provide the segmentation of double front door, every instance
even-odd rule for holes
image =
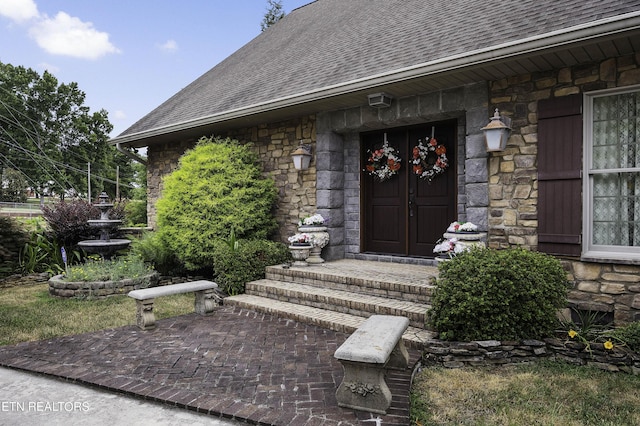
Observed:
[[[390,129],[361,134],[362,172],[361,239],[363,252],[422,257],[434,257],[433,248],[450,223],[456,219],[456,169],[455,165],[456,131],[456,121],[446,121],[415,127]],[[370,170],[376,167],[385,167],[381,162],[370,162],[371,155],[384,146],[385,137],[389,148],[393,149],[400,160],[400,167],[393,161],[387,163],[387,172],[394,171],[390,177],[381,179],[371,175]],[[424,148],[418,165],[413,164],[414,153],[420,142]],[[436,162],[446,157],[448,164],[441,173],[437,173]],[[437,145],[430,151],[427,146],[433,137],[437,140]],[[435,173],[431,180],[417,173]],[[446,151],[443,157],[443,146]]]

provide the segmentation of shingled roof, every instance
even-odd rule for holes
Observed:
[[[494,3],[483,0],[318,0],[295,10],[145,116],[111,142],[135,145],[155,136],[271,110],[302,105],[356,91],[373,89],[393,82],[427,76],[498,61],[576,42],[588,42],[592,39],[610,37],[619,33],[640,28],[640,0],[508,0]],[[553,68],[552,60],[544,66]],[[640,42],[636,37],[634,50]]]

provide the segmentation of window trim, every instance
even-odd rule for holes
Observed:
[[[598,174],[624,172],[639,172],[640,168],[616,169],[591,169],[593,157],[593,102],[595,98],[604,97],[621,94],[640,91],[640,85],[627,86],[583,93],[583,133],[584,137],[583,146],[583,222],[582,226],[583,242],[581,260],[597,262],[609,262],[629,264],[640,264],[640,247],[630,247],[607,245],[593,245],[592,223],[593,219],[593,176]]]

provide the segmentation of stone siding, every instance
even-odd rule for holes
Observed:
[[[312,146],[315,159],[315,118],[309,116],[285,122],[265,124],[259,126],[234,130],[217,136],[235,138],[242,144],[251,143],[253,148],[259,154],[264,176],[269,176],[274,179],[279,190],[279,197],[275,214],[280,229],[275,237],[277,241],[287,242],[286,238],[295,232],[298,219],[303,216],[315,213],[316,199],[316,161],[312,160],[310,167],[307,171],[296,171],[290,156],[301,142]],[[173,141],[148,147],[148,210],[149,226],[156,227],[156,214],[155,205],[162,191],[162,178],[176,169],[179,159],[186,150],[193,147],[198,140]]]
[[[499,108],[501,113],[512,118],[512,133],[505,151],[492,153],[489,158],[489,225],[488,246],[493,248],[524,247],[537,250],[537,198],[537,106],[539,100],[559,97],[604,89],[640,84],[640,55],[632,55],[541,73],[525,74],[492,82],[490,86],[490,108]],[[569,294],[571,305],[579,309],[599,311],[613,313],[616,325],[640,319],[640,267],[601,263],[587,263],[572,259],[564,262],[572,284]]]

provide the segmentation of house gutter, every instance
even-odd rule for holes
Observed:
[[[196,127],[209,125],[278,109],[325,99],[343,94],[374,88],[383,85],[442,73],[480,65],[577,43],[586,42],[600,38],[604,38],[633,30],[640,29],[640,10],[579,25],[548,33],[451,56],[401,69],[313,90],[215,114],[200,118],[114,138],[110,142],[119,145],[172,132],[178,132]]]

